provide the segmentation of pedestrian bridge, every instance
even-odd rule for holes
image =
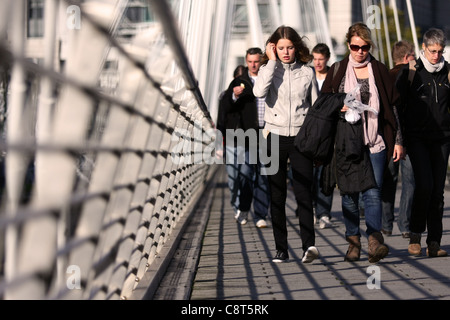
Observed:
[[[133,1],[123,0],[55,1],[20,1],[4,0],[0,5],[1,128],[0,295],[2,299],[140,299],[153,296],[182,239],[192,222],[204,223],[208,216],[196,221],[195,215],[209,191],[217,187],[216,180],[222,169],[215,161],[215,120],[219,93],[226,85],[226,56],[234,1]],[[247,1],[251,18],[256,17],[254,1]],[[133,18],[152,15],[145,23],[133,23]],[[306,2],[313,8],[323,8],[323,1]],[[46,30],[38,40],[29,37],[39,30]],[[225,180],[221,180],[218,197],[223,197]],[[148,4],[151,10],[142,12],[142,3]],[[200,241],[204,233],[197,233],[193,240]],[[252,293],[249,298],[269,297]],[[216,298],[229,298],[224,293]],[[38,10],[43,3],[45,10]]]
[[[450,271],[448,264],[450,257],[432,259],[425,256],[425,248],[421,257],[410,256],[407,249],[409,241],[403,238],[395,222],[392,236],[385,236],[385,242],[390,250],[389,255],[377,264],[368,263],[368,243],[365,234],[365,220],[361,218],[362,250],[360,261],[350,263],[343,260],[349,244],[345,240],[345,229],[339,192],[335,191],[331,213],[332,228],[321,229],[316,225],[316,244],[321,256],[311,264],[301,263],[303,253],[298,219],[295,214],[296,204],[293,192],[289,188],[286,209],[290,262],[280,264],[272,263],[275,245],[271,223],[267,229],[258,229],[252,219],[244,226],[236,223],[228,189],[226,171],[222,168],[217,171],[185,231],[167,267],[165,275],[158,280],[159,286],[148,286],[145,291],[137,289],[136,296],[146,296],[156,300],[190,300],[179,307],[204,306],[206,300],[214,301],[207,305],[222,309],[224,315],[227,304],[246,299],[253,306],[263,305],[270,301],[297,301],[292,304],[274,303],[270,315],[292,307],[292,311],[299,311],[299,301],[307,301],[308,307],[312,300],[450,300]],[[444,250],[450,249],[450,208],[447,203],[444,211],[444,230],[442,242]],[[450,202],[450,191],[445,190],[445,203]],[[399,195],[394,206],[397,212],[399,207]],[[149,273],[154,280],[157,274]],[[180,311],[175,308],[174,315]],[[400,186],[397,195],[401,192]]]

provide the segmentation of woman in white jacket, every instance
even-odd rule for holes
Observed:
[[[294,191],[297,203],[297,211],[300,223],[302,246],[304,251],[302,259],[303,263],[310,263],[320,255],[315,245],[315,238],[311,190],[313,178],[313,161],[300,153],[294,146],[294,140],[302,125],[309,108],[317,100],[318,92],[314,70],[307,64],[313,59],[302,39],[293,28],[281,25],[267,41],[266,52],[253,90],[255,97],[266,98],[265,119],[265,126],[264,130],[268,140],[269,152],[279,154],[280,169],[269,178],[271,190],[271,213],[273,229],[277,252],[273,262],[287,262],[289,258],[288,249],[286,220],[287,174],[288,160],[290,161],[293,177]],[[275,151],[273,148],[271,139],[277,139],[279,142]]]

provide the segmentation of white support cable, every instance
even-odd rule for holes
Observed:
[[[48,145],[51,139],[52,118],[54,111],[55,104],[54,89],[54,84],[49,76],[42,76],[41,90],[37,109],[36,128],[36,145]],[[53,0],[46,0],[44,14],[44,48],[45,52],[43,66],[46,69],[52,71],[57,63],[55,60],[57,47],[55,49],[58,11],[59,1]],[[43,162],[45,158],[42,157],[44,153],[37,151],[35,158],[35,198],[40,200],[40,192],[45,189],[48,182],[49,172],[44,171],[46,167]],[[57,222],[56,228],[56,247],[61,248],[66,245],[65,234],[67,233],[68,223],[67,211],[63,210],[61,217]],[[64,284],[65,280],[65,260],[58,256],[56,264],[56,280],[53,285],[56,288]]]
[[[280,26],[282,24],[281,19],[280,7],[278,3],[278,0],[270,0],[270,10],[273,21],[272,24],[272,29],[274,30]]]
[[[419,57],[419,54],[420,52],[418,39],[416,27],[414,14],[411,2],[411,0],[406,0],[407,7],[408,11],[409,19],[412,32],[414,45],[415,47],[416,57]]]
[[[8,18],[12,15],[14,3],[13,1],[5,0],[7,1],[2,1],[0,7],[1,8],[0,13],[0,41],[4,41],[7,35],[7,31],[9,26],[8,23],[9,19]]]
[[[251,42],[250,47],[258,47],[264,50],[264,42],[262,28],[261,20],[259,12],[258,5],[256,0],[246,0],[247,5],[249,25],[251,38]]]
[[[29,136],[26,135],[26,128],[22,129],[21,125],[22,121],[26,119],[25,106],[25,94],[27,89],[25,82],[25,70],[23,66],[19,64],[14,64],[12,68],[10,87],[10,95],[7,116],[6,135],[7,143],[19,143],[20,141],[29,140]],[[18,209],[23,185],[19,182],[24,180],[29,157],[19,151],[13,151],[11,150],[7,152],[5,159],[5,165],[6,187],[8,191],[7,196],[6,211],[9,218],[13,218]],[[9,0],[4,3],[7,7],[5,11],[10,12],[12,16],[17,17],[11,22],[9,36],[11,40],[11,50],[13,54],[23,55],[24,49],[25,27],[22,23],[26,10],[24,1],[17,2],[12,0]],[[12,282],[20,272],[17,268],[18,259],[18,226],[10,225],[5,232],[5,279]],[[15,294],[9,290],[4,296],[14,298]]]
[[[336,60],[336,56],[332,42],[331,36],[329,30],[329,25],[323,0],[315,0],[315,7],[318,12],[319,20],[320,22],[319,27],[322,33],[325,40],[325,42],[328,46],[331,52],[330,63],[334,63]]]
[[[380,32],[376,29],[372,29],[372,38],[373,42],[377,45],[377,47],[372,49],[372,53],[376,59],[377,59],[384,63],[383,46],[383,45]],[[370,6],[374,5],[373,1],[371,0],[361,0],[362,11],[362,15],[363,21],[368,21],[369,19],[369,15],[368,10]]]
[[[190,5],[190,16],[182,17],[185,19],[189,19],[188,28],[188,32],[186,42],[186,53],[190,60],[192,71],[195,76],[197,80],[196,86],[198,83],[198,78],[200,73],[200,69],[202,65],[202,56],[203,34],[205,26],[205,18],[201,9],[200,4],[203,4],[205,0],[198,0],[196,1],[192,1]],[[166,1],[158,1],[158,3],[164,2]]]
[[[384,45],[381,32],[381,29],[375,29],[375,33],[377,38],[378,44],[378,59],[384,64],[386,64],[384,52]]]
[[[210,118],[209,112],[206,106],[202,95],[198,87],[198,82],[195,77],[191,65],[179,36],[179,31],[175,24],[175,20],[169,6],[167,4],[165,0],[151,0],[152,5],[163,27],[166,38],[174,53],[174,59],[179,67],[182,71],[183,76],[187,88],[192,91],[201,109],[202,109],[206,116]]]
[[[228,62],[228,54],[230,38],[230,33],[233,14],[232,10],[234,6],[234,0],[232,1],[217,1],[217,7],[214,22],[214,31],[211,44],[211,56],[208,68],[209,72],[209,90],[205,91],[205,99],[209,107],[212,119],[217,119],[218,113],[218,103],[222,76],[226,69],[225,67]]]
[[[400,26],[398,10],[397,1],[395,0],[390,0],[390,5],[393,10],[394,18],[396,29],[397,37],[397,41],[401,41],[402,39],[401,27]]]
[[[210,61],[210,50],[213,31],[212,26],[213,28],[214,22],[214,12],[216,12],[217,1],[206,0],[203,4],[196,3],[197,9],[201,14],[203,22],[200,32],[198,35],[196,45],[200,47],[201,52],[199,64],[198,83],[200,90],[200,92],[205,93],[210,85],[207,80],[209,70],[207,61]]]
[[[300,2],[297,0],[281,0],[281,14],[282,24],[287,25],[295,29],[298,33],[303,34],[304,32],[304,28],[301,17],[300,6]]]
[[[389,66],[390,70],[394,67],[393,62],[391,44],[389,32],[389,28],[387,18],[387,14],[386,9],[385,0],[380,0],[381,7],[382,11],[383,21],[385,32],[385,38],[387,50]]]

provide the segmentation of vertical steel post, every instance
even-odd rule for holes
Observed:
[[[411,0],[406,0],[409,18],[412,32],[414,44],[415,45],[416,55],[418,58],[420,50],[419,47],[418,39],[416,27],[414,15],[412,7]]]
[[[30,141],[27,132],[30,128],[23,124],[29,124],[26,118],[25,95],[26,95],[25,70],[22,64],[16,62],[12,67],[10,90],[11,94],[9,99],[6,129],[7,145],[19,145],[25,141]],[[29,157],[17,150],[8,149],[5,159],[5,165],[7,204],[6,208],[8,216],[12,218],[16,216],[23,187],[22,183],[26,173]],[[25,11],[26,13],[25,1],[17,1],[9,0],[10,14],[16,18],[10,20],[10,31],[9,36],[11,40],[11,49],[13,54],[19,56],[24,56],[25,34]],[[5,277],[8,281],[12,281],[17,275],[18,245],[18,226],[12,224],[7,227],[5,234]],[[11,297],[7,291],[6,298]]]
[[[390,37],[389,32],[389,28],[387,18],[387,14],[386,10],[385,1],[384,0],[380,0],[383,18],[383,20],[385,32],[386,43],[388,56],[389,67],[390,69],[393,68],[393,64],[392,53]]]
[[[264,42],[262,28],[261,20],[258,7],[258,4],[256,0],[246,0],[248,13],[249,24],[251,39],[251,47],[258,47],[264,49]]]
[[[219,90],[228,61],[228,54],[232,19],[233,15],[234,0],[230,1],[217,1],[217,8],[214,19],[214,27],[210,53],[211,51],[211,56],[209,60],[209,87],[204,93],[205,99],[209,107],[212,119],[217,119],[218,111]]]
[[[274,30],[280,26],[282,24],[281,19],[280,7],[277,0],[270,0],[270,9],[273,21],[273,23],[272,25]]]
[[[318,12],[318,18],[320,23],[317,27],[321,30],[326,43],[330,49],[331,53],[330,63],[332,63],[336,60],[336,56],[334,51],[334,47],[332,43],[327,16],[326,15],[325,7],[323,1],[324,0],[315,0],[315,8]]]
[[[390,0],[390,6],[391,6],[393,10],[395,23],[397,35],[397,41],[401,41],[402,39],[402,35],[399,20],[398,12],[397,1],[395,0]]]
[[[298,0],[281,0],[281,8],[282,24],[288,25],[295,29],[295,30],[301,34],[304,32],[304,29],[301,17],[300,8],[300,4]]]

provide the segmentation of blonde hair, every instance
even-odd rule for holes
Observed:
[[[360,22],[353,24],[349,29],[346,38],[348,43],[351,44],[351,40],[354,36],[358,36],[359,37],[367,43],[373,48],[375,48],[376,47],[372,39],[371,35],[371,31],[369,27],[365,24],[361,22]]]

